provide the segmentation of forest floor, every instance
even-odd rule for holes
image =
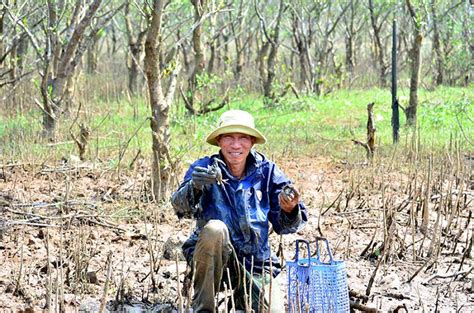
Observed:
[[[134,312],[145,309],[160,311],[158,304],[178,304],[177,270],[182,283],[187,266],[181,257],[177,265],[172,249],[188,236],[194,226],[192,220],[177,220],[168,202],[159,206],[148,201],[149,195],[145,164],[138,163],[135,171],[119,172],[86,163],[72,164],[65,163],[53,166],[17,164],[0,167],[0,311],[41,312],[50,303],[52,309],[61,302],[65,311],[97,312],[103,303],[112,311],[117,300],[129,303],[128,311]],[[335,201],[346,193],[349,178],[355,167],[361,167],[362,172],[367,165],[358,165],[321,158],[302,157],[298,159],[280,159],[276,162],[293,181],[300,191],[309,211],[309,220],[305,228],[297,234],[283,236],[284,258],[290,261],[294,256],[294,239],[301,238],[313,241],[319,230],[330,241],[335,259],[344,259],[347,269],[349,287],[352,295],[359,295],[358,301],[365,298],[364,305],[386,312],[470,312],[474,311],[474,286],[473,259],[463,256],[472,227],[470,217],[460,221],[460,227],[470,229],[459,239],[451,254],[442,249],[434,262],[432,258],[421,256],[415,260],[408,252],[412,241],[426,240],[420,232],[408,237],[401,226],[397,237],[406,240],[406,250],[393,254],[380,264],[368,297],[364,296],[379,259],[377,243],[383,242],[384,230],[382,207],[374,203],[364,205],[350,198],[346,201]],[[397,225],[403,225],[408,214],[406,209],[397,214]],[[273,251],[277,250],[280,238],[274,234],[270,235]],[[466,195],[470,204],[468,211],[472,212],[473,190],[468,190]],[[285,294],[286,270],[281,279]],[[360,256],[369,245],[369,254]]]

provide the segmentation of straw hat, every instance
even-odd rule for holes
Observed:
[[[217,137],[223,134],[234,133],[240,133],[249,135],[255,138],[255,143],[262,144],[266,142],[266,139],[262,133],[255,128],[254,119],[251,114],[245,111],[239,110],[230,110],[223,113],[219,119],[218,126],[206,137],[206,142],[212,145],[218,146]]]

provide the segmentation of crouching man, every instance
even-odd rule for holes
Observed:
[[[270,161],[262,154],[252,149],[255,144],[262,144],[266,142],[265,137],[255,127],[253,118],[247,111],[231,110],[222,114],[217,127],[206,138],[207,143],[220,147],[219,153],[196,161],[190,166],[179,188],[172,196],[172,204],[179,217],[194,217],[197,221],[195,230],[182,247],[188,263],[194,271],[194,292],[192,305],[195,312],[216,312],[215,296],[223,287],[224,283],[233,288],[236,309],[246,310],[251,308],[256,312],[267,311],[270,301],[272,312],[280,312],[284,310],[283,296],[276,282],[272,281],[272,295],[269,294],[270,275],[276,277],[280,272],[281,266],[276,255],[271,254],[268,238],[270,223],[276,234],[284,234],[296,232],[307,220],[306,208],[300,200],[299,193],[291,186],[291,182],[274,163]],[[229,283],[227,269],[231,278]]]

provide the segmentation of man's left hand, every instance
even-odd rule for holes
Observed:
[[[291,188],[291,192],[286,192],[282,190],[279,195],[279,203],[282,210],[287,213],[291,213],[293,210],[298,204],[300,195],[296,188],[292,187],[284,187],[287,188]]]

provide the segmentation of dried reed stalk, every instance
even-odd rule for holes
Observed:
[[[106,279],[104,284],[103,293],[101,300],[100,305],[98,312],[101,313],[105,311],[107,296],[109,284],[111,279],[112,271],[112,257],[113,253],[111,250],[108,254],[107,259],[107,266]]]

